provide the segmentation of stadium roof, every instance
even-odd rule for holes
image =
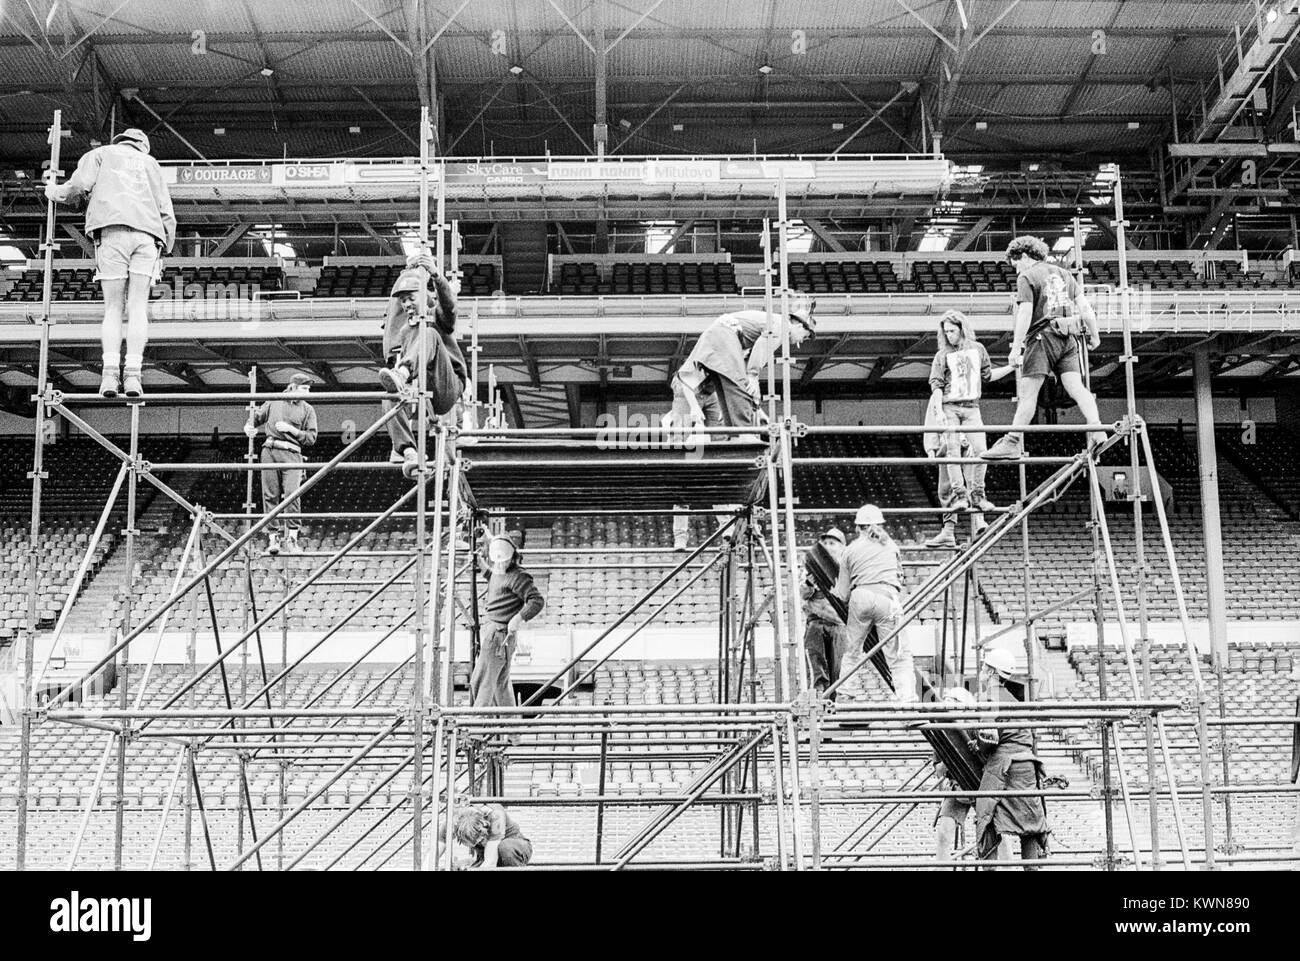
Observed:
[[[949,157],[1147,155],[1166,140],[1175,115],[1191,111],[1216,73],[1216,52],[1233,41],[1234,25],[1268,13],[1256,0],[736,0],[712,5],[682,0],[114,0],[0,0],[0,161],[30,165],[46,155],[45,130],[56,107],[73,126],[72,154],[127,123],[148,129],[160,157],[394,156],[413,153],[419,106],[428,102],[438,111],[441,153],[468,155],[589,154],[603,87],[611,153],[768,152],[906,152],[929,149],[929,132],[939,128]]]

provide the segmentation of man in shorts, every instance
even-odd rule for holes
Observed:
[[[45,196],[58,203],[86,203],[85,231],[95,241],[97,273],[103,291],[105,311],[101,334],[103,367],[100,394],[111,399],[121,390],[128,398],[142,396],[141,374],[144,350],[148,337],[148,306],[151,287],[161,276],[161,256],[172,249],[176,234],[176,219],[160,166],[150,155],[150,141],[143,131],[132,127],[114,137],[110,145],[97,148],[84,155],[66,184],[46,183]],[[125,360],[121,358],[124,312],[127,318]]]
[[[1035,414],[1039,392],[1048,374],[1055,374],[1088,423],[1099,423],[1099,415],[1095,397],[1083,382],[1079,345],[1074,337],[1086,328],[1090,350],[1101,344],[1094,312],[1071,273],[1047,261],[1048,249],[1042,239],[1023,235],[1012,240],[1006,255],[1018,274],[1014,333],[1008,363],[1021,369],[1018,404],[1013,419],[1013,427],[1027,425]],[[1023,433],[1014,431],[1007,434],[981,455],[986,459],[1016,459],[1024,456]],[[1106,434],[1098,432],[1090,435],[1090,443],[1101,443]]]

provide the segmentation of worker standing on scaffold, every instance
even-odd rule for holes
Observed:
[[[313,407],[303,399],[310,390],[312,379],[303,373],[294,373],[285,391],[286,398],[263,402],[253,412],[244,429],[247,436],[254,437],[259,427],[265,427],[266,438],[261,451],[261,463],[285,465],[284,469],[269,469],[261,471],[264,509],[268,512],[284,501],[294,501],[303,481],[303,449],[315,444],[318,432],[317,417]],[[298,534],[300,523],[299,518],[280,516],[279,523],[270,531],[268,552],[274,556],[282,549],[291,554],[299,553]],[[289,509],[290,514],[301,512],[301,503],[293,503]]]
[[[1050,831],[1043,798],[1038,796],[976,797],[976,845],[980,860],[1005,860],[1010,852],[1001,842],[1007,836],[1019,837],[1022,860],[1040,860],[1048,857],[1048,838]],[[1045,777],[1041,760],[1034,753],[1032,733],[1029,728],[998,727],[978,729],[973,745],[984,755],[984,766],[979,791],[1032,791],[1042,787]],[[982,701],[1018,703],[1024,700],[1025,680],[1017,677],[1014,655],[1002,647],[987,650],[981,670]],[[1025,870],[1039,870],[1041,865],[1025,865]]]
[[[464,390],[468,379],[468,369],[455,335],[456,317],[456,294],[427,252],[408,260],[407,267],[399,276],[392,289],[383,334],[383,350],[387,366],[379,372],[379,381],[384,390],[403,394],[418,384],[419,340],[419,298],[422,290],[427,298],[434,328],[427,340],[428,387],[433,415],[442,415],[453,409]],[[418,450],[413,426],[416,421],[413,399],[403,402],[399,411],[387,424],[394,452],[401,457],[404,477],[413,478],[418,466]],[[421,282],[421,268],[427,273],[429,283]],[[385,399],[383,407],[386,413],[394,402]]]
[[[522,532],[495,535],[488,543],[488,559],[491,569],[483,610],[485,616],[479,651],[470,679],[471,704],[475,707],[515,707],[515,701],[510,676],[511,663],[520,627],[543,611],[545,600],[532,577],[519,563],[519,552],[523,539]]]
[[[95,241],[96,277],[100,282],[104,299],[104,318],[101,329],[102,363],[101,396],[114,399],[120,390],[129,398],[141,397],[143,353],[148,339],[148,306],[151,287],[161,276],[161,256],[173,248],[177,223],[159,163],[150,156],[150,141],[144,132],[132,127],[115,136],[110,145],[97,148],[84,155],[68,181],[60,186],[52,178],[46,182],[45,195],[56,203],[86,203],[85,231]],[[121,358],[124,312],[127,316],[125,362]]]

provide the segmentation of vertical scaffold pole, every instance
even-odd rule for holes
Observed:
[[[422,834],[423,808],[423,725],[426,693],[424,645],[426,610],[427,545],[426,536],[428,464],[427,438],[429,429],[428,404],[428,358],[429,316],[427,286],[431,279],[420,269],[420,294],[417,298],[419,335],[417,352],[416,439],[418,459],[417,476],[414,593],[415,613],[413,630],[415,663],[410,712],[413,736],[412,807],[412,854],[414,871],[422,870],[423,848]],[[421,254],[429,253],[430,110],[426,105],[421,111],[420,127],[419,238]],[[441,270],[443,249],[442,222],[443,205],[440,187],[439,194],[435,269]],[[442,468],[443,432],[438,430],[437,476],[440,482]],[[440,517],[437,503],[435,517]]]
[[[447,483],[447,524],[446,581],[442,600],[441,623],[446,646],[447,668],[444,692],[439,684],[432,689],[438,693],[435,703],[452,704],[454,699],[456,606],[456,576],[458,523],[461,464],[460,456],[450,457],[450,473]],[[435,509],[441,517],[442,499],[435,501]],[[440,552],[441,540],[434,540],[434,550]],[[440,655],[434,670],[439,672],[442,659]],[[436,604],[436,583],[430,583],[430,590],[435,593]],[[448,460],[444,452],[441,460]],[[438,630],[438,622],[434,623],[434,629]],[[444,451],[447,441],[443,440]]]
[[[1098,663],[1098,699],[1104,702],[1107,697],[1104,597],[1102,577],[1102,568],[1105,562],[1100,542],[1100,521],[1097,514],[1105,508],[1099,497],[1094,497],[1090,486],[1090,527],[1092,542],[1092,565],[1094,610]],[[1103,811],[1106,837],[1106,850],[1105,871],[1115,870],[1115,845],[1113,815],[1113,792],[1110,751],[1111,726],[1109,722],[1099,722],[1102,756]]]
[[[25,869],[29,780],[30,776],[32,724],[36,703],[33,681],[36,633],[38,624],[41,501],[44,478],[44,453],[52,292],[52,280],[56,208],[53,200],[47,200],[46,222],[42,248],[44,273],[42,296],[41,331],[35,400],[34,446],[32,478],[32,504],[27,563],[28,586],[26,630],[24,640],[24,673],[19,776],[17,785],[16,870]],[[50,182],[58,183],[62,134],[61,110],[55,110],[50,131]]]
[[[122,632],[124,636],[130,633],[135,583],[135,546],[137,531],[137,501],[139,462],[139,417],[143,402],[137,401],[130,405],[130,461],[127,485],[126,542],[125,548],[126,578],[123,611]],[[131,721],[124,719],[118,736],[114,842],[114,870],[122,870],[126,768],[126,749]],[[122,648],[117,682],[119,695],[118,706],[123,712],[129,708],[129,685],[130,649],[128,644]]]
[[[1138,643],[1142,664],[1142,696],[1147,699],[1152,698],[1152,685],[1148,619],[1147,574],[1139,478],[1140,466],[1137,436],[1132,436],[1129,441],[1130,455],[1130,477],[1134,479],[1129,495],[1133,506],[1137,606],[1138,610]],[[1120,293],[1120,304],[1123,339],[1123,354],[1121,358],[1125,373],[1126,410],[1130,427],[1135,426],[1137,421],[1134,367],[1137,359],[1133,353],[1131,307],[1126,248],[1126,229],[1120,168],[1114,164],[1115,180],[1113,190]],[[1154,724],[1149,714],[1144,721],[1144,734],[1147,762],[1147,781],[1153,870],[1160,870],[1162,863],[1159,835],[1158,801],[1159,793]]]

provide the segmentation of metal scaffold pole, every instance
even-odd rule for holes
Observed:
[[[1148,586],[1140,486],[1136,481],[1140,474],[1140,461],[1136,435],[1129,438],[1131,478],[1135,478],[1128,495],[1133,505],[1138,641],[1142,666],[1142,696],[1150,698],[1152,690],[1150,638],[1148,624]],[[1126,412],[1130,426],[1136,426],[1137,417],[1134,369],[1137,359],[1133,351],[1131,306],[1126,247],[1126,229],[1120,168],[1115,164],[1113,193],[1120,293],[1120,304],[1123,339],[1123,354],[1120,359],[1125,373]],[[1144,723],[1144,735],[1147,761],[1149,818],[1151,835],[1152,869],[1159,871],[1162,865],[1158,812],[1158,781],[1154,721],[1148,716]]]
[[[36,383],[34,387],[35,413],[33,467],[30,475],[32,482],[32,503],[27,562],[28,587],[26,628],[23,641],[24,671],[20,744],[20,762],[17,789],[16,849],[16,870],[25,870],[28,823],[28,796],[31,767],[32,725],[37,705],[33,684],[36,635],[39,621],[41,500],[44,478],[44,447],[46,440],[47,401],[53,270],[55,244],[56,204],[48,199],[42,245],[43,275],[40,347]],[[49,130],[50,156],[49,178],[51,183],[58,182],[62,134],[62,111],[56,110]]]
[[[130,406],[130,457],[127,484],[126,542],[125,547],[126,573],[123,600],[122,634],[130,634],[135,587],[135,550],[137,534],[137,483],[140,459],[139,450],[139,418],[143,403],[135,403]],[[119,734],[117,748],[117,768],[114,825],[114,869],[121,871],[124,836],[124,819],[127,741],[131,723],[124,720]],[[119,709],[126,710],[129,700],[130,647],[122,646],[117,676]]]

